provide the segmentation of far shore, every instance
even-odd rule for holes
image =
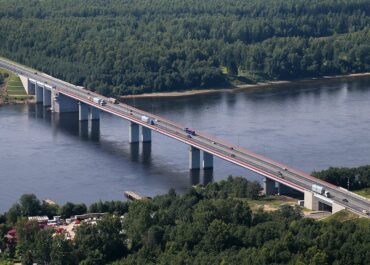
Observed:
[[[174,91],[172,92],[163,92],[147,93],[135,95],[129,95],[121,96],[120,99],[144,98],[157,97],[176,97],[191,96],[196,95],[213,93],[222,92],[232,92],[244,90],[249,89],[255,89],[260,88],[275,87],[285,85],[299,84],[312,83],[317,83],[336,80],[343,79],[348,79],[364,77],[370,76],[370,71],[365,73],[359,73],[344,75],[326,76],[315,78],[296,80],[289,80],[274,81],[264,82],[253,84],[244,84],[226,88],[203,89],[199,90]]]

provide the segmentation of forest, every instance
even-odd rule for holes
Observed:
[[[57,210],[67,215],[73,212],[102,211],[110,213],[95,224],[83,224],[78,227],[74,240],[66,240],[63,234],[52,236],[53,230],[46,228],[42,229],[36,223],[28,221],[23,217],[31,213],[46,214],[50,211],[33,194],[23,195],[18,203],[0,217],[0,238],[12,227],[17,228],[17,245],[11,249],[1,242],[0,264],[13,264],[6,261],[15,256],[27,265],[35,261],[39,264],[72,265],[76,264],[89,265],[110,264],[114,265],[157,264],[169,265],[174,264],[259,264],[308,264],[317,265],[334,264],[339,265],[370,264],[370,222],[366,219],[358,219],[341,222],[337,220],[317,221],[302,217],[301,208],[284,205],[277,211],[266,212],[261,209],[251,209],[248,203],[248,199],[258,200],[261,187],[258,183],[250,182],[243,178],[230,176],[227,180],[190,188],[184,195],[177,194],[172,188],[167,194],[136,202],[98,202],[89,207],[68,203]],[[10,217],[18,216],[15,220]]]
[[[368,0],[324,0],[320,1],[294,0],[152,0],[45,0],[0,0],[0,55],[45,72],[75,84],[84,86],[94,91],[113,96],[155,92],[224,87],[270,80],[287,80],[370,71],[370,6]]]
[[[363,166],[352,168],[340,167],[342,168],[335,167],[331,167],[325,170],[319,171],[317,172],[313,172],[313,176],[317,177],[321,179],[329,182],[335,185],[340,186],[344,188],[348,188],[351,190],[357,190],[365,188],[370,188],[370,165]]]

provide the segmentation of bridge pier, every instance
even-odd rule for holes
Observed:
[[[51,106],[51,91],[45,88],[43,90],[43,106],[47,107],[50,106]]]
[[[58,113],[69,112],[76,112],[79,110],[78,107],[78,101],[62,94],[57,92],[52,91],[52,109],[53,111]]]
[[[137,123],[131,122],[130,121],[129,130],[129,143],[135,143],[139,142],[139,125]]]
[[[194,169],[200,169],[200,151],[199,149],[192,146],[190,146],[189,151],[189,169],[193,170]]]
[[[213,155],[207,152],[203,151],[203,169],[212,169],[213,167]]]
[[[147,128],[143,126],[141,126],[141,140],[144,144],[145,143],[151,142],[151,129]]]
[[[90,116],[91,120],[99,120],[100,118],[100,109],[93,107],[90,108],[91,111]]]
[[[37,83],[36,82],[35,89],[35,102],[38,103],[43,103],[43,97],[44,87],[40,85]]]
[[[263,187],[264,192],[266,196],[273,195],[277,194],[276,193],[275,181],[265,177],[263,181],[264,182]]]
[[[86,104],[82,102],[78,102],[79,110],[79,121],[87,121],[89,117],[89,106]]]

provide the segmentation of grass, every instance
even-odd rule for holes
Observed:
[[[15,74],[4,69],[0,68],[0,72],[1,74],[5,74],[9,75],[5,78],[5,89],[0,92],[0,96],[7,100],[24,100],[32,98],[31,96],[28,96],[18,75]]]
[[[370,199],[370,188],[366,188],[359,190],[353,192],[355,193],[362,196]]]
[[[325,222],[328,222],[334,220],[341,222],[342,222],[350,220],[354,220],[359,219],[359,215],[358,215],[347,210],[342,210],[322,220]]]
[[[266,211],[271,211],[278,210],[280,206],[285,205],[296,205],[297,201],[294,199],[284,196],[268,196],[266,197],[261,197],[261,198],[257,200],[247,199],[242,199],[248,202],[248,203],[252,210],[256,210],[260,208],[262,208]]]

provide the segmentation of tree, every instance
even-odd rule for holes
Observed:
[[[21,209],[23,216],[35,216],[39,214],[41,209],[41,204],[40,202],[34,194],[23,194],[20,199],[20,203]]]

